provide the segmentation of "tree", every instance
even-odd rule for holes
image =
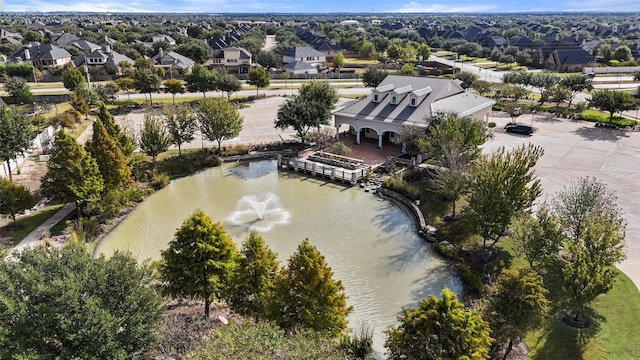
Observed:
[[[542,73],[538,73],[531,76],[529,80],[529,84],[533,87],[537,88],[541,96],[539,103],[542,104],[547,100],[548,96],[548,90],[549,90],[560,81],[559,77],[555,75],[546,74]]]
[[[279,68],[281,64],[281,58],[276,52],[272,51],[266,51],[262,50],[256,54],[255,58],[255,62],[261,66],[267,69],[275,68]]]
[[[399,74],[407,75],[411,75],[414,76],[418,74],[411,63],[405,63],[401,68],[399,71]]]
[[[492,342],[489,326],[476,311],[467,311],[450,290],[446,288],[442,290],[442,301],[432,295],[420,301],[417,308],[406,308],[398,318],[400,324],[396,327],[386,331],[385,347],[389,350],[389,359],[394,360],[400,359],[433,360],[440,359],[444,360],[465,359],[481,360],[489,358],[488,349]]]
[[[427,136],[421,137],[419,144],[420,150],[443,164],[445,151],[448,144],[459,144],[461,155],[469,162],[474,161],[480,154],[479,146],[483,144],[487,140],[488,134],[488,128],[481,122],[469,117],[460,117],[454,113],[441,113],[433,116],[425,121],[430,125],[427,129]]]
[[[293,128],[296,132],[296,135],[300,137],[302,142],[306,142],[308,132],[313,128],[316,128],[322,125],[322,119],[326,119],[330,117],[330,110],[325,107],[319,100],[304,98],[298,95],[293,98],[286,101],[279,107],[275,123],[275,127],[281,129]]]
[[[125,157],[129,157],[133,154],[134,150],[134,146],[132,138],[122,131],[121,127],[117,124],[114,117],[110,112],[104,102],[100,107],[97,117],[102,123],[110,137],[114,140],[122,152]]]
[[[533,73],[528,72],[524,71],[516,71],[512,72],[504,73],[502,79],[504,84],[516,84],[525,86],[530,85]]]
[[[363,74],[362,78],[363,82],[366,87],[376,87],[385,79],[388,74],[385,70],[380,69],[372,67],[368,67]]]
[[[65,66],[65,67],[62,73],[63,79],[63,83],[64,87],[70,91],[74,91],[80,85],[85,84],[86,80],[82,73],[78,69],[71,66]]]
[[[210,98],[200,100],[200,107],[197,113],[197,117],[203,134],[209,141],[217,141],[218,145],[218,151],[221,151],[221,142],[238,136],[242,130],[244,118],[239,113],[236,106],[228,101],[218,98]]]
[[[181,94],[185,93],[186,90],[181,80],[175,79],[169,79],[164,81],[164,89],[165,93],[171,93],[172,95],[172,102],[175,106],[175,97],[177,93]]]
[[[483,247],[486,247],[486,240],[494,237],[496,242],[515,214],[530,207],[541,192],[540,180],[536,177],[533,168],[544,152],[542,148],[529,144],[520,146],[507,153],[503,146],[490,155],[482,156],[477,160],[471,173],[471,191],[468,197],[469,204],[466,209],[467,219],[473,230],[483,238]]]
[[[636,81],[640,81],[640,69],[639,71],[635,71],[633,74],[633,80]]]
[[[467,89],[471,87],[474,81],[478,79],[478,76],[470,72],[464,71],[460,71],[455,74],[454,78],[459,80],[463,82],[460,84],[463,89]]]
[[[116,95],[120,89],[118,85],[114,82],[109,82],[105,84],[99,83],[92,85],[92,90],[97,96],[100,102],[106,103],[108,102],[112,102],[116,100]]]
[[[239,314],[246,316],[251,316],[257,319],[266,317],[267,311],[267,303],[268,297],[274,289],[274,282],[280,271],[279,264],[277,260],[277,254],[270,250],[259,233],[252,231],[244,243],[241,252],[241,257],[238,262],[238,267],[234,274],[229,299],[232,309]]]
[[[183,222],[181,226],[177,231],[173,240],[169,243],[169,247],[161,252],[163,262],[160,267],[160,274],[164,282],[163,290],[166,295],[175,298],[192,298],[201,299],[205,301],[204,313],[205,317],[209,317],[209,305],[213,299],[222,299],[223,291],[229,287],[231,276],[236,265],[237,251],[233,242],[219,223],[215,223],[203,212],[198,210]]]
[[[491,292],[487,311],[490,315],[490,321],[494,336],[508,341],[507,349],[502,359],[506,360],[512,348],[513,342],[530,331],[536,329],[546,320],[550,309],[549,302],[545,295],[549,292],[544,288],[543,278],[531,269],[522,269],[518,270],[506,269],[499,276],[495,287]]]
[[[5,105],[0,105],[0,162],[7,161],[7,169],[11,169],[10,164],[10,160],[15,160],[18,154],[28,150],[31,145],[31,128],[28,120],[24,117],[12,111],[11,108]],[[12,182],[12,174],[9,170],[9,177]]]
[[[267,73],[264,68],[255,68],[250,70],[248,74],[248,78],[247,82],[248,84],[256,87],[256,97],[258,97],[258,92],[260,88],[268,87],[270,84],[270,79]]]
[[[432,173],[433,177],[428,186],[435,191],[443,195],[447,200],[451,200],[452,204],[452,209],[451,218],[456,219],[456,202],[460,197],[466,193],[469,187],[469,177],[468,172],[469,164],[463,153],[463,144],[456,142],[452,142],[443,145],[443,156],[439,164]]]
[[[81,214],[80,207],[81,203],[98,199],[104,188],[104,181],[100,173],[96,161],[78,144],[76,140],[61,130],[55,138],[55,144],[51,152],[49,161],[47,163],[47,172],[42,178],[40,187],[42,195],[54,201],[66,203],[74,201],[79,218]]]
[[[0,310],[0,357],[20,359],[115,359],[134,358],[152,349],[157,339],[157,331],[163,311],[161,298],[154,289],[152,271],[129,255],[117,253],[107,259],[103,256],[96,258],[90,255],[82,245],[70,244],[61,248],[39,247],[30,248],[16,253],[17,261],[0,261],[0,291],[3,305]]]
[[[398,133],[391,140],[394,144],[402,146],[403,152],[406,151],[412,152],[418,147],[420,143],[422,138],[426,135],[426,130],[424,127],[412,125],[402,125],[399,129]]]
[[[191,110],[189,104],[182,104],[182,105],[170,107],[165,107],[163,112],[166,126],[171,139],[171,143],[178,146],[180,157],[181,155],[181,144],[190,142],[195,138],[194,135],[198,127],[196,116]]]
[[[344,55],[338,53],[334,55],[332,63],[333,68],[339,71],[344,65],[345,59]]]
[[[338,336],[346,329],[347,325],[346,317],[353,309],[345,303],[347,298],[344,292],[344,287],[340,281],[333,280],[333,273],[320,252],[306,238],[298,247],[295,253],[289,258],[287,267],[280,278],[276,278],[275,289],[270,300],[269,308],[270,318],[285,330],[300,327],[309,328],[324,336],[331,338]]]
[[[568,88],[559,84],[557,84],[548,89],[548,99],[552,102],[556,104],[556,108],[560,108],[559,107],[561,103],[571,99],[572,94],[571,89]]]
[[[358,57],[364,59],[369,59],[375,52],[375,48],[373,43],[369,41],[363,41],[359,48],[358,53]]]
[[[588,219],[593,219],[602,217],[612,219],[622,219],[622,215],[621,211],[617,206],[617,198],[613,192],[603,183],[598,181],[595,177],[584,177],[572,182],[554,195],[553,210],[557,217],[569,241],[578,241],[582,236],[581,232]]]
[[[27,103],[32,101],[33,97],[32,93],[29,86],[27,82],[24,78],[20,77],[10,77],[5,80],[4,87],[5,91],[11,95],[12,97],[20,102]]]
[[[85,97],[79,94],[73,93],[71,96],[70,100],[70,104],[73,109],[79,113],[83,115],[85,115],[85,119],[87,119],[90,111],[90,107]]]
[[[128,100],[131,101],[130,95],[130,91],[131,89],[135,89],[135,80],[129,77],[124,77],[116,80],[115,81],[119,88],[127,93],[128,97]]]
[[[476,91],[482,96],[483,96],[490,91],[492,87],[492,83],[483,80],[477,79],[472,82],[471,87],[472,89]]]
[[[190,40],[177,46],[175,49],[176,52],[182,55],[199,63],[204,63],[207,59],[211,58],[212,52],[211,47],[201,41],[191,40]]]
[[[585,304],[606,293],[613,287],[618,271],[615,266],[626,258],[625,234],[626,224],[622,218],[589,217],[581,226],[579,239],[567,242],[568,259],[562,271],[564,279],[564,287],[569,295],[569,301],[575,307],[574,318],[577,320]]]
[[[160,80],[159,76],[150,69],[144,67],[140,68],[137,68],[134,74],[133,81],[134,79],[134,88],[142,93],[148,93],[150,102],[152,103],[152,93],[160,91],[161,80]]]
[[[397,60],[403,57],[403,51],[402,47],[397,44],[392,44],[387,47],[386,52],[388,57],[393,60]]]
[[[106,191],[120,189],[131,181],[131,169],[126,158],[120,148],[108,133],[101,120],[97,118],[93,125],[93,133],[91,142],[87,143],[87,150],[96,161],[101,175],[104,180],[104,185]]]
[[[190,74],[186,75],[184,79],[186,83],[186,87],[189,92],[202,92],[204,97],[206,97],[206,92],[213,91],[217,89],[217,74],[214,72],[209,70],[203,66],[198,64],[195,64],[192,69]]]
[[[231,74],[223,74],[218,77],[218,89],[223,92],[226,92],[229,100],[232,92],[236,92],[242,90],[242,85],[239,79],[235,76]]]
[[[585,75],[579,74],[572,74],[560,80],[560,85],[570,89],[571,93],[568,106],[570,107],[577,94],[584,91],[592,91],[593,87],[592,80]]]
[[[318,117],[317,122],[319,123],[318,128],[319,130],[319,125],[328,125],[331,119],[331,112],[338,100],[339,95],[335,88],[326,82],[316,81],[311,81],[301,86],[298,92],[298,96],[304,99],[312,100],[318,104],[316,105],[322,107],[318,109]]]
[[[168,148],[171,143],[171,139],[165,128],[164,123],[154,114],[147,112],[144,116],[145,122],[140,134],[140,147],[142,151],[153,159],[153,164],[155,168],[157,155],[168,150]]]
[[[558,248],[561,244],[564,238],[559,221],[548,205],[545,202],[538,207],[534,218],[526,213],[515,217],[513,223],[514,232],[512,237],[516,254],[523,255],[532,268],[538,263],[542,262],[545,258],[553,254],[557,254]]]
[[[632,59],[632,55],[631,51],[628,46],[624,45],[623,45],[616,48],[613,54],[614,59],[619,61],[620,62],[624,62],[629,60]]]
[[[15,184],[12,182],[4,179],[0,179],[0,215],[11,217],[13,219],[14,227],[17,226],[16,219],[16,215],[35,206],[35,198],[25,186]]]
[[[614,113],[629,110],[635,109],[637,105],[636,100],[630,94],[606,89],[593,92],[591,99],[588,106],[596,108],[604,112],[610,113],[609,122],[612,122]]]
[[[421,43],[418,49],[418,53],[424,60],[428,60],[431,54],[431,50],[427,43]]]

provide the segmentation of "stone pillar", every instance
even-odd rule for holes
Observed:
[[[352,172],[351,175],[351,185],[355,185],[357,183],[356,176],[356,172]]]
[[[378,149],[381,149],[382,147],[382,141],[383,135],[381,132],[378,136]]]
[[[360,142],[361,132],[362,131],[358,130],[356,132],[356,144],[358,144],[359,146]]]
[[[335,127],[336,135],[336,140],[340,140],[340,131],[339,133],[340,126],[336,125]]]
[[[316,175],[316,163],[313,163],[312,166],[311,174],[314,176]]]
[[[333,167],[331,170],[330,180],[333,181],[335,181],[336,171],[335,167],[334,169]]]
[[[298,160],[296,159],[292,160],[294,161],[293,165],[295,173],[296,171],[297,173],[299,169],[298,168],[299,164],[298,166]]]

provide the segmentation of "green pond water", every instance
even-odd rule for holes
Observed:
[[[228,164],[173,181],[165,188],[155,193],[142,203],[98,245],[97,253],[109,255],[118,250],[128,251],[141,260],[148,258],[157,259],[183,221],[197,209],[201,209],[216,221],[220,221],[239,247],[251,229],[259,230],[271,249],[278,253],[280,261],[284,264],[300,242],[306,238],[321,251],[334,273],[334,277],[342,281],[354,311],[349,318],[349,326],[356,329],[360,323],[374,328],[374,349],[383,354],[384,330],[397,324],[396,318],[402,307],[414,307],[422,299],[431,294],[439,296],[442,288],[447,287],[458,293],[462,290],[459,280],[445,262],[413,232],[410,218],[396,205],[355,187],[347,187],[321,179],[308,177],[289,172],[278,172],[275,160],[253,162]]]

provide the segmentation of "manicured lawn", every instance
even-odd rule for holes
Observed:
[[[30,233],[59,210],[64,204],[57,204],[55,205],[49,205],[38,212],[26,217],[22,218],[17,221],[17,231],[13,226],[13,222],[3,228],[3,232],[8,231],[12,237],[8,245],[12,247],[16,245]]]

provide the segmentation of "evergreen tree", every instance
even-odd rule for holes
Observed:
[[[195,139],[194,134],[198,128],[197,120],[195,115],[188,104],[182,104],[182,105],[170,107],[169,106],[165,107],[163,112],[166,126],[171,138],[172,144],[177,145],[179,150],[179,154],[181,157],[181,145],[184,143],[188,143]]]
[[[239,113],[235,105],[223,99],[217,98],[200,99],[200,107],[197,113],[197,117],[199,121],[203,135],[210,141],[217,141],[218,145],[218,151],[221,151],[221,142],[238,136],[242,130],[244,118]]]
[[[269,294],[273,291],[274,285],[274,281],[280,271],[277,259],[277,254],[270,250],[259,233],[252,231],[243,245],[241,252],[241,257],[238,263],[238,267],[233,278],[233,286],[229,298],[232,309],[239,314],[247,316],[252,316],[257,319],[265,317],[267,312],[266,300]]]
[[[12,182],[4,179],[0,179],[0,215],[10,216],[13,220],[15,227],[16,225],[16,214],[20,213],[35,206],[35,200],[33,196],[26,187],[12,183]]]
[[[152,157],[154,167],[155,167],[157,155],[168,150],[171,140],[169,135],[166,131],[164,124],[156,115],[149,113],[144,114],[145,122],[140,135],[140,149],[146,154]]]
[[[296,252],[289,259],[287,268],[283,271],[283,275],[276,280],[275,289],[269,303],[269,317],[284,329],[292,329],[299,326],[311,329],[327,337],[335,337],[341,334],[347,327],[347,321],[346,317],[353,309],[345,303],[347,298],[344,292],[344,287],[340,281],[333,280],[333,273],[322,255],[306,238],[298,247]]]
[[[157,331],[162,315],[162,300],[153,287],[154,276],[151,270],[141,265],[131,256],[117,253],[107,259],[102,256],[95,259],[82,245],[71,243],[61,248],[37,247],[16,252],[16,261],[0,261],[0,347],[0,359],[135,359],[153,348],[157,339]]]
[[[97,199],[104,188],[104,183],[96,161],[70,136],[62,130],[55,137],[55,144],[51,152],[49,161],[47,163],[47,172],[41,180],[41,189],[42,195],[55,201],[75,203],[78,214],[80,218],[80,203]]]
[[[93,134],[91,142],[87,144],[87,150],[96,161],[104,181],[105,190],[111,190],[120,189],[131,181],[131,169],[125,156],[115,142],[107,132],[100,119],[96,119],[93,125]]]
[[[0,162],[6,161],[8,169],[11,169],[10,164],[10,160],[15,160],[18,154],[23,152],[30,148],[32,134],[28,120],[24,117],[14,112],[8,106],[0,105]],[[12,182],[12,174],[9,170],[9,177]]]
[[[204,300],[205,304],[204,315],[209,317],[209,306],[212,300],[221,298],[224,293],[229,287],[232,274],[236,264],[237,252],[235,245],[226,233],[220,223],[214,223],[203,211],[197,211],[187,219],[186,219],[176,233],[174,238],[169,244],[169,248],[162,251],[162,264],[160,268],[160,273],[164,283],[164,291],[166,295],[175,298],[194,298]]]
[[[84,84],[86,80],[82,73],[78,69],[71,66],[65,66],[65,67],[62,73],[63,79],[63,83],[64,87],[70,91],[74,91],[80,85]]]
[[[5,80],[4,87],[5,91],[10,94],[13,98],[19,102],[27,103],[32,101],[33,97],[31,90],[27,82],[23,77],[10,77]]]
[[[538,328],[547,318],[549,311],[549,302],[546,297],[547,291],[544,287],[542,277],[530,269],[522,269],[518,270],[504,270],[498,278],[496,286],[489,298],[488,310],[491,320],[491,327],[496,337],[507,340],[508,344],[503,360],[506,359],[512,348],[513,341],[524,336],[527,332]]]
[[[421,300],[417,308],[402,309],[402,315],[398,316],[399,326],[386,331],[387,337],[384,345],[389,351],[389,359],[438,360],[456,360],[461,359],[480,360],[489,358],[488,349],[493,340],[490,336],[490,328],[477,312],[464,310],[463,306],[449,289],[443,289],[441,301],[432,295],[425,299]]]
[[[71,96],[70,100],[70,104],[74,110],[83,115],[85,115],[85,119],[88,119],[88,114],[90,110],[90,106],[88,104],[87,99],[83,96],[79,94],[75,93],[74,92]]]
[[[96,117],[101,120],[104,127],[109,135],[116,143],[122,152],[126,157],[130,157],[134,151],[134,147],[132,139],[122,131],[122,129],[116,122],[113,115],[111,114],[106,105],[103,102]]]

